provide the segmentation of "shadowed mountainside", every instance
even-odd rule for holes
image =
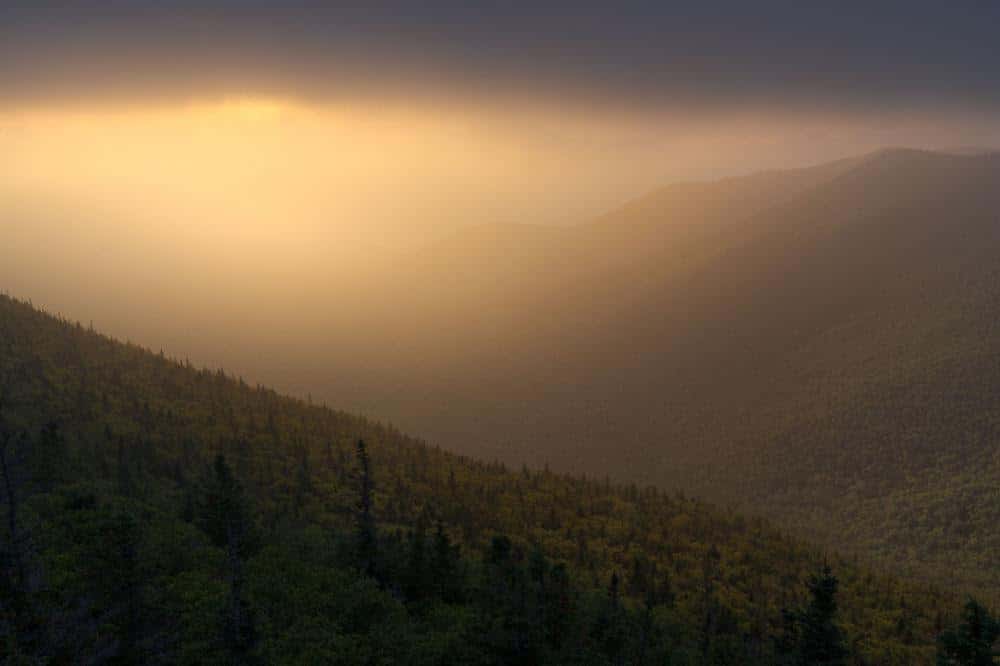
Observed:
[[[0,637],[22,657],[38,654],[69,663],[125,655],[147,663],[233,663],[232,654],[269,664],[324,661],[407,663],[773,663],[794,637],[781,610],[803,605],[808,576],[829,563],[840,580],[837,618],[850,653],[863,663],[900,664],[931,663],[935,635],[952,619],[958,599],[927,586],[908,583],[784,535],[768,524],[666,491],[491,464],[449,454],[372,421],[288,398],[215,371],[202,370],[51,317],[24,303],[0,296],[0,426],[5,518],[0,548],[4,586],[12,581],[18,601],[0,616]],[[226,621],[235,607],[248,624],[236,635]],[[355,548],[358,524],[372,537],[372,550]],[[353,461],[356,439],[368,442],[363,468]],[[369,490],[369,504],[358,503],[359,478]],[[374,518],[358,523],[360,506],[369,506]],[[10,558],[31,575],[11,575]]]
[[[370,326],[403,331],[397,353],[386,353],[380,370],[394,389],[374,399],[388,416],[461,452],[565,469],[683,485],[713,499],[738,502],[811,534],[961,585],[999,590],[1000,455],[996,446],[1000,408],[1000,157],[891,150],[817,168],[666,188],[593,223],[569,229],[479,228],[433,248],[401,272],[395,306],[379,311]]]
[[[246,376],[392,423],[455,451],[488,459],[679,487],[779,519],[802,534],[968,589],[1000,590],[997,427],[1000,411],[998,359],[1000,156],[890,150],[816,167],[701,183],[672,185],[586,224],[562,228],[490,225],[470,228],[406,256],[364,258],[364,269],[322,266],[303,254],[301,271],[289,269],[281,246],[269,255],[229,258],[212,245],[188,247],[183,236],[119,233],[125,222],[63,202],[11,200],[11,242],[0,275],[14,290],[113,331],[217,365],[245,368]],[[38,232],[70,259],[52,272]]]

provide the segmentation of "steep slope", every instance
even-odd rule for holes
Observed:
[[[960,585],[1000,594],[996,488],[1000,483],[994,422],[1000,415],[1000,376],[997,372],[1000,242],[1000,157],[891,150],[822,167],[667,189],[591,225],[541,234],[508,229],[497,243],[454,239],[402,278],[392,307],[364,326],[403,331],[400,347],[374,363],[395,391],[378,394],[371,402],[402,424],[459,451],[589,473],[611,473],[646,482],[680,484],[717,500],[744,502],[759,511],[792,521],[812,536],[847,543],[859,551]]]
[[[137,247],[128,272],[103,274],[100,243],[91,240],[66,274],[46,272],[26,237],[1,251],[0,277],[46,299],[59,281],[74,281],[71,297],[52,301],[102,325],[233,368],[303,396],[309,393],[353,411],[386,419],[457,452],[488,459],[685,488],[702,496],[777,518],[805,535],[952,585],[1000,596],[997,532],[997,397],[998,224],[1000,169],[996,155],[950,155],[892,149],[828,165],[706,183],[671,186],[585,225],[556,229],[526,226],[475,227],[413,255],[372,261],[353,283],[276,275],[254,279],[212,264],[223,286],[203,289],[193,265],[162,273],[168,254],[154,243]],[[78,234],[83,239],[95,222],[87,217]],[[13,227],[36,228],[33,216]],[[18,278],[44,272],[41,282]]]
[[[894,154],[838,184],[839,192],[823,194],[832,206],[846,192],[857,207],[826,224],[815,213],[824,200],[809,199],[801,212],[784,211],[782,217],[816,237],[790,240],[787,252],[761,262],[757,280],[745,274],[741,281],[758,290],[728,297],[729,302],[745,306],[734,329],[742,336],[756,329],[757,337],[743,338],[755,356],[750,378],[732,377],[742,403],[721,411],[717,418],[726,429],[708,427],[688,435],[696,443],[730,441],[700,460],[704,493],[746,502],[818,535],[904,566],[914,566],[957,585],[1000,592],[1000,547],[995,526],[1000,518],[997,429],[1000,388],[996,378],[1000,294],[996,265],[1000,237],[997,157],[967,161],[928,155]],[[876,196],[861,197],[862,188],[876,181],[880,186]],[[690,479],[690,469],[676,472]]]
[[[416,255],[397,260],[385,291],[369,295],[350,323],[360,331],[393,332],[391,343],[372,351],[356,341],[353,352],[365,361],[366,374],[380,373],[382,379],[364,388],[376,410],[456,447],[485,422],[496,434],[477,443],[495,447],[485,452],[512,461],[562,460],[548,448],[565,444],[564,458],[581,458],[578,447],[602,436],[607,428],[572,406],[573,396],[593,385],[585,405],[609,403],[601,374],[622,374],[622,347],[632,347],[632,336],[663,318],[662,301],[683,293],[697,270],[721,259],[723,253],[762,232],[754,217],[840,174],[862,161],[855,159],[797,171],[768,173],[711,183],[675,184],[588,224],[567,228],[475,226]],[[554,424],[565,435],[567,408],[579,425],[569,442],[554,441],[542,432]],[[325,389],[351,404],[351,380],[331,382]],[[617,438],[631,438],[633,424],[615,430]],[[432,400],[414,400],[417,395],[430,395]]]
[[[841,579],[840,616],[852,654],[868,663],[930,663],[933,639],[954,607],[951,597],[877,573],[784,536],[764,522],[720,511],[680,495],[526,470],[517,473],[441,452],[385,426],[284,397],[217,372],[196,369],[49,316],[4,296],[0,300],[0,389],[4,433],[24,432],[32,446],[33,491],[19,506],[46,574],[39,602],[74,636],[71,649],[122,650],[100,642],[124,631],[117,612],[138,602],[146,614],[139,629],[155,627],[155,640],[133,648],[154,651],[161,661],[203,663],[225,657],[210,633],[226,600],[227,556],[195,529],[214,506],[196,499],[201,471],[214,454],[226,455],[254,502],[262,549],[246,561],[246,595],[263,635],[253,654],[271,661],[339,658],[369,662],[377,649],[384,659],[406,659],[408,663],[447,663],[458,654],[503,660],[499,647],[534,639],[523,621],[536,611],[533,587],[496,590],[497,576],[530,576],[518,563],[534,550],[568,564],[574,584],[585,591],[558,602],[581,632],[579,649],[594,649],[593,663],[610,663],[601,635],[607,597],[598,591],[619,571],[628,618],[624,645],[656,646],[670,662],[769,663],[783,623],[778,609],[799,603],[804,578],[827,560]],[[487,588],[468,587],[466,602],[445,592],[432,607],[410,595],[407,578],[394,578],[393,566],[409,572],[415,540],[398,534],[434,517],[472,559],[452,574],[455,586],[483,567]],[[338,538],[356,519],[351,460],[354,440],[367,440],[377,487],[375,506],[383,555],[382,570],[389,592],[354,580],[338,554]],[[107,576],[136,574],[152,580],[137,601]],[[491,538],[498,533],[510,534],[514,545],[509,566],[504,543]],[[121,538],[122,550],[91,550]],[[641,598],[646,598],[652,614],[641,620]],[[500,623],[484,629],[480,612]],[[650,643],[649,626],[665,639]],[[532,555],[530,567],[550,565]]]

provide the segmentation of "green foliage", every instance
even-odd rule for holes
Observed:
[[[216,547],[223,548],[231,547],[239,557],[244,558],[248,556],[253,546],[253,521],[247,499],[241,484],[235,477],[224,456],[220,454],[215,457],[211,467],[205,474],[204,487],[198,512],[197,523]]]
[[[783,663],[805,666],[838,666],[844,664],[848,654],[840,627],[836,624],[837,606],[836,597],[838,581],[828,566],[824,566],[820,573],[811,577],[808,583],[810,594],[809,604],[803,611],[785,611],[785,635],[779,640],[778,655]]]
[[[1000,197],[1000,158],[895,150],[812,168],[664,188],[595,222],[557,231],[510,227],[499,231],[468,230],[420,255],[429,268],[396,266],[397,282],[369,300],[380,315],[360,322],[352,309],[352,328],[377,341],[380,331],[398,332],[405,344],[335,345],[312,352],[333,367],[364,373],[377,366],[383,381],[349,399],[380,406],[455,451],[522,463],[675,488],[772,519],[797,535],[885,567],[1000,604],[1000,500],[1000,252],[996,234]],[[329,395],[353,395],[334,381]]]
[[[964,608],[960,625],[956,628],[944,632],[939,639],[938,664],[943,666],[952,664],[960,666],[994,666],[996,657],[1000,657],[1000,622],[994,617],[974,599],[969,599]]]
[[[364,440],[359,439],[357,445],[358,480],[359,486],[356,520],[357,556],[359,570],[365,575],[373,578],[377,576],[377,563],[376,529],[373,513],[373,494],[374,490],[369,459]]]
[[[839,573],[838,621],[853,658],[870,663],[931,663],[940,608],[950,609],[950,596],[862,568],[787,537],[766,523],[722,511],[680,495],[527,469],[513,474],[503,466],[450,455],[380,424],[284,397],[215,372],[190,367],[72,326],[10,299],[0,298],[0,392],[7,440],[40,441],[47,425],[58,420],[62,449],[46,487],[24,482],[2,507],[6,518],[18,507],[18,534],[32,537],[20,560],[32,575],[12,575],[10,528],[4,528],[4,590],[18,588],[25,602],[16,607],[4,602],[3,626],[20,651],[64,664],[110,657],[156,663],[410,663],[414,664],[581,663],[773,663],[773,642],[783,626],[780,608],[804,602],[806,577],[827,558]],[[28,640],[14,628],[30,624],[44,628]],[[369,540],[359,567],[359,535]]]

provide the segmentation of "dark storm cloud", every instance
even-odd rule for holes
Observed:
[[[717,2],[491,3],[481,2],[311,3],[247,1],[167,2],[110,0],[105,2],[5,3],[0,10],[0,98],[10,103],[260,93],[331,99],[363,90],[378,92],[551,96],[560,99],[601,99],[623,104],[694,106],[750,105],[860,109],[951,107],[994,112],[1000,104],[1000,3],[991,1],[917,2]]]

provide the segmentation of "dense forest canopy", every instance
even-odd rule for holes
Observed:
[[[5,486],[3,644],[10,655],[52,657],[58,663],[108,659],[192,663],[237,661],[275,663],[665,663],[816,663],[809,654],[825,654],[831,663],[930,664],[939,633],[955,625],[949,640],[965,647],[957,597],[788,537],[767,522],[713,507],[678,493],[474,460],[443,452],[385,425],[287,397],[239,379],[122,343],[4,296],[0,300],[0,386]]]

